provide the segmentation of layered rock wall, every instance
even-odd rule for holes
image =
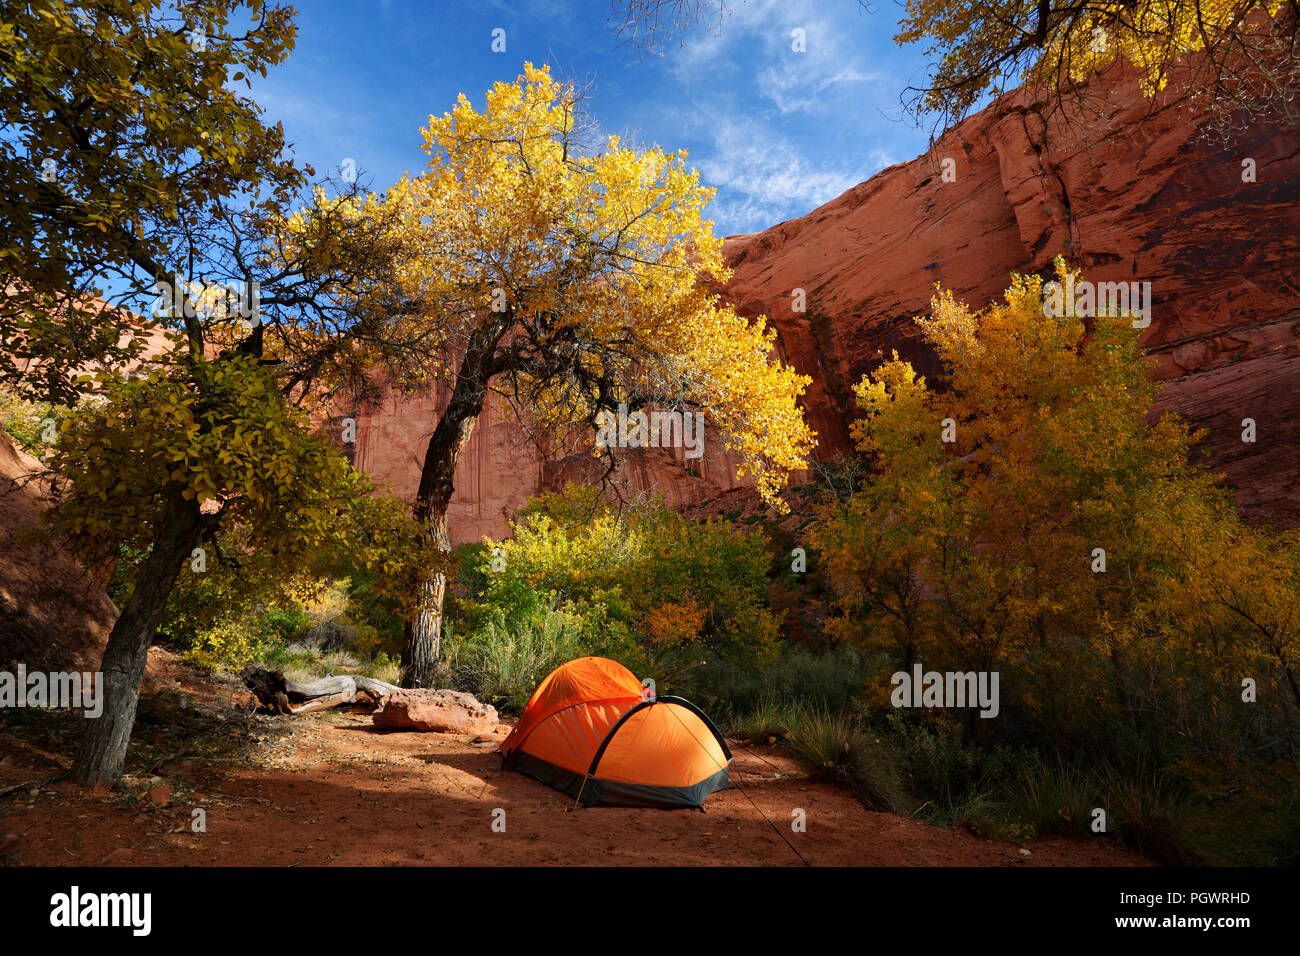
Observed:
[[[895,349],[929,375],[937,371],[911,320],[926,310],[936,282],[977,306],[1001,295],[1012,272],[1049,272],[1058,253],[1084,268],[1089,280],[1151,282],[1152,323],[1140,336],[1164,389],[1158,403],[1208,430],[1205,445],[1238,493],[1238,503],[1249,520],[1291,526],[1300,520],[1300,135],[1256,124],[1226,147],[1201,138],[1196,118],[1180,108],[1144,99],[1131,79],[1112,71],[1102,112],[1085,117],[1081,135],[1019,93],[955,126],[926,156],[891,167],[806,215],[755,234],[731,237],[724,248],[735,273],[724,291],[742,313],[769,315],[778,330],[781,356],[813,379],[804,404],[824,459],[849,448],[848,425],[855,416],[850,386]],[[506,519],[528,495],[591,474],[584,455],[552,457],[532,444],[510,410],[494,401],[480,423],[458,470],[449,528],[457,542],[506,533]],[[356,463],[411,495],[441,395],[412,400],[392,398],[360,420]],[[679,454],[653,450],[633,458],[623,475],[629,486],[661,492],[671,503],[693,505],[738,487],[733,463],[713,441],[703,462],[685,462]],[[792,312],[794,289],[806,290],[807,311]],[[1243,419],[1256,422],[1256,442],[1242,442]]]

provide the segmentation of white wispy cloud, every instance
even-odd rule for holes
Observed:
[[[670,111],[672,126],[691,132],[699,143],[692,158],[706,183],[719,189],[709,213],[723,232],[754,231],[812,210],[896,161],[884,148],[859,146],[849,155],[839,145],[857,138],[841,136],[850,124],[857,124],[885,90],[893,91],[897,84],[863,61],[858,20],[853,10],[814,4],[813,0],[753,0],[735,5],[719,36],[697,31],[681,46],[665,51],[667,73],[681,92],[680,105]],[[800,30],[805,52],[792,49],[794,30]]]
[[[815,160],[760,121],[742,116],[731,117],[715,114],[700,117],[698,121],[712,131],[711,150],[695,159],[704,183],[718,188],[718,194],[710,210],[711,217],[727,232],[760,230],[784,219],[803,214],[831,200],[895,160],[882,150],[874,148],[861,156],[832,165]]]
[[[881,73],[863,69],[846,37],[842,10],[837,20],[827,16],[825,3],[820,8],[810,0],[757,0],[741,4],[724,22],[720,36],[699,30],[686,39],[681,47],[668,51],[671,73],[684,85],[700,89],[724,72],[733,75],[751,70],[754,89],[780,112],[834,112],[844,99],[861,95],[855,87],[885,79]],[[802,51],[794,50],[794,31],[801,31]]]
[[[856,84],[878,81],[882,74],[865,72],[847,67],[829,75],[820,70],[807,71],[787,68],[767,67],[757,75],[757,88],[782,114],[800,111],[828,113],[835,109],[834,98],[823,95],[829,92],[851,96],[857,94],[847,88]]]

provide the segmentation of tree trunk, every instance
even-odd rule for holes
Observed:
[[[468,442],[485,403],[488,383],[494,371],[492,363],[497,341],[512,322],[508,312],[499,319],[479,328],[472,337],[462,362],[452,396],[429,441],[415,503],[414,514],[426,526],[426,540],[434,543],[441,557],[449,557],[451,548],[447,525],[447,509],[454,490],[454,475],[460,455]],[[446,582],[445,565],[440,560],[440,567],[430,570],[419,584],[416,600],[405,621],[401,682],[403,688],[433,688],[435,679],[434,669],[439,656]]]
[[[201,521],[199,503],[182,499],[179,489],[173,488],[165,515],[150,552],[138,572],[135,586],[108,639],[100,669],[105,708],[99,718],[89,721],[71,769],[72,779],[81,786],[113,787],[121,779],[137,708],[139,693],[147,662],[147,651],[151,645],[177,575],[199,540]]]
[[[427,574],[420,583],[416,602],[405,623],[401,683],[403,688],[431,688],[435,686],[435,667],[440,651],[442,616],[446,587],[446,574],[440,569]],[[441,555],[449,555],[451,548],[446,523],[446,502],[432,512],[426,519],[429,537]]]
[[[1284,653],[1280,649],[1275,653],[1278,658],[1293,694],[1297,707],[1300,708],[1300,683],[1298,683],[1294,672]]]

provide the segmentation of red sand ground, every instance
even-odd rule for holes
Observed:
[[[742,788],[714,794],[702,812],[607,808],[572,809],[573,800],[519,773],[499,771],[494,749],[505,733],[488,740],[427,733],[373,731],[368,715],[335,713],[270,719],[293,729],[245,765],[186,759],[159,768],[164,777],[129,781],[114,794],[90,794],[65,781],[0,797],[0,860],[27,865],[553,865],[557,864],[752,865],[829,865],[1002,865],[1029,866],[1145,865],[1144,859],[1109,844],[1050,838],[1021,846],[985,841],[969,833],[862,808],[846,791],[813,780],[777,748],[736,746],[733,778]],[[47,778],[57,772],[48,753],[0,734],[0,793],[16,783]],[[794,834],[789,827],[795,807],[806,811],[807,832]],[[206,833],[191,832],[192,809],[206,812]],[[208,701],[222,694],[183,680],[181,685]],[[505,809],[505,832],[493,832],[493,810]],[[775,830],[773,823],[798,850],[797,855]]]

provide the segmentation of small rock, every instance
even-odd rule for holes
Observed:
[[[1028,856],[1032,855],[1030,850],[1024,848],[1020,848],[1018,852],[1022,856],[1028,857]]]

